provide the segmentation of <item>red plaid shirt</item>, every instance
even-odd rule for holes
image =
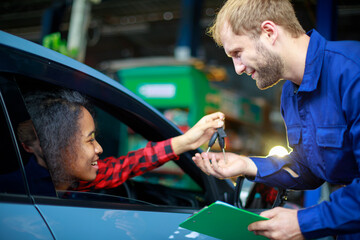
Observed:
[[[130,152],[125,156],[121,156],[117,158],[113,157],[109,157],[102,160],[98,160],[98,167],[99,167],[96,179],[90,182],[84,181],[80,181],[76,191],[90,191],[95,189],[112,188],[119,186],[128,179],[142,174],[155,168],[156,168],[170,160],[177,160],[180,158],[173,151],[171,144],[171,139],[168,139],[160,142],[148,142],[145,148]]]

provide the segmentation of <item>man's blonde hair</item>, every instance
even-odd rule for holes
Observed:
[[[247,35],[253,38],[259,37],[261,33],[261,25],[264,21],[269,20],[282,27],[294,37],[298,37],[305,32],[297,19],[292,5],[289,0],[228,0],[218,13],[212,26],[210,27],[208,32],[218,45],[222,46],[220,33],[225,23],[228,23],[234,33],[238,35]]]

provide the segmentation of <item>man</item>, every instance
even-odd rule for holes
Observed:
[[[155,168],[171,160],[177,160],[181,153],[198,148],[215,132],[216,128],[223,126],[224,122],[224,115],[218,112],[205,116],[194,126],[185,133],[173,138],[158,142],[149,142],[145,148],[130,152],[126,156],[114,157],[110,156],[103,159],[98,158],[104,150],[96,140],[95,135],[96,130],[91,107],[86,99],[79,93],[75,91],[63,90],[50,92],[38,92],[29,94],[24,98],[32,121],[23,122],[18,128],[18,137],[22,145],[27,152],[33,153],[33,157],[25,167],[30,175],[35,172],[39,172],[43,169],[48,169],[56,190],[65,190],[69,189],[87,191],[96,189],[111,188],[117,187],[128,179],[142,174]],[[30,176],[37,184],[43,181],[35,176]]]
[[[258,88],[265,89],[272,86],[282,79],[286,79],[281,98],[281,110],[286,126],[289,145],[293,150],[290,154],[282,158],[274,156],[264,157],[246,157],[231,153],[226,154],[227,164],[223,159],[222,154],[197,154],[192,158],[204,172],[222,178],[245,175],[255,181],[277,187],[296,189],[313,189],[319,187],[326,181],[330,183],[344,186],[331,194],[330,200],[309,208],[299,210],[278,208],[263,212],[261,215],[271,219],[250,224],[248,230],[271,239],[311,239],[336,235],[338,239],[360,239],[360,106],[358,98],[360,94],[360,43],[352,41],[334,42],[326,41],[315,29],[306,34],[296,18],[293,7],[288,0],[228,0],[218,14],[210,32],[217,44],[223,46],[227,55],[232,58],[237,74],[247,73],[255,80]]]

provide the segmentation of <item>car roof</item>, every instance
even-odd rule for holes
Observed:
[[[132,118],[140,118],[155,130],[148,130],[150,135],[156,131],[162,135],[164,139],[151,139],[154,140],[161,140],[175,136],[181,133],[177,126],[168,120],[156,109],[119,83],[102,73],[82,63],[64,55],[40,45],[2,31],[0,31],[0,72],[12,73],[40,80],[47,83],[62,87],[73,89],[89,96],[96,100],[103,102],[122,110],[122,115],[130,114]]]
[[[49,65],[52,62],[56,62],[63,65],[76,72],[80,72],[84,74],[89,75],[103,82],[115,87],[137,99],[137,96],[120,84],[102,73],[78,61],[52,50],[30,41],[21,38],[10,34],[0,30],[0,44],[9,48],[23,52],[23,54],[31,54],[39,57],[45,59],[49,60]],[[13,72],[14,70],[11,66],[7,65],[1,65],[1,70]],[[21,73],[21,69],[17,69],[20,70]]]

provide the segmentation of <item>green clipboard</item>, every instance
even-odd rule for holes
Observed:
[[[202,209],[184,221],[179,226],[183,228],[213,237],[226,240],[227,239],[232,240],[236,239],[257,240],[264,240],[269,238],[262,236],[256,235],[252,232],[248,231],[247,227],[251,223],[262,220],[268,220],[268,218],[263,217],[259,215],[233,206],[224,202],[218,201]]]

